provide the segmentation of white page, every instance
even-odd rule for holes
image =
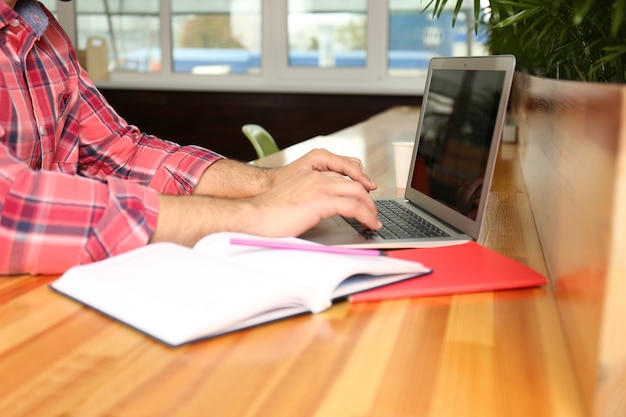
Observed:
[[[402,279],[394,275],[402,274],[406,278],[429,272],[429,269],[418,263],[385,257],[368,255],[358,256],[309,251],[272,249],[268,248],[234,245],[230,244],[231,238],[239,238],[261,241],[265,238],[243,234],[229,233],[217,233],[204,238],[195,246],[194,250],[220,257],[224,257],[242,264],[251,265],[256,269],[292,282],[298,282],[309,287],[311,292],[316,292],[317,306],[327,305],[334,296],[343,296],[354,292]],[[364,273],[382,276],[379,283],[372,283],[377,279],[372,277],[347,283],[343,289],[337,291],[338,285],[348,277]],[[318,244],[296,238],[285,238],[279,240],[309,245]]]
[[[290,284],[266,274],[226,260],[203,255],[199,256],[188,248],[172,244],[162,243],[153,245],[99,262],[70,269],[61,279],[52,284],[53,288],[90,306],[174,346],[190,338],[196,338],[217,332],[222,332],[241,320],[254,316],[258,312],[274,308],[280,304],[295,305],[306,302],[296,294],[307,294],[299,283]]]
[[[201,241],[193,250],[171,243],[152,244],[102,261],[72,268],[53,284],[52,288],[171,345],[175,345],[307,311],[318,312],[329,307],[337,284],[349,276],[365,272],[386,275],[383,282],[395,281],[428,271],[418,263],[375,256],[350,256],[308,251],[282,250],[230,245],[231,237],[260,238],[241,234],[223,233],[209,236]],[[357,290],[378,286],[370,279],[362,279],[343,289],[338,295],[347,295]]]

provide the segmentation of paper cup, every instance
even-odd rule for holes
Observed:
[[[413,150],[414,142],[393,142],[394,159],[395,169],[396,187],[402,188],[406,187],[409,173]]]

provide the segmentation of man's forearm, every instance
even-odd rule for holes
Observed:
[[[266,191],[273,185],[274,169],[259,168],[228,159],[224,159],[213,163],[204,173],[191,196],[180,196],[160,195],[159,200],[159,215],[157,225],[150,242],[169,241],[191,246],[204,236],[220,231],[254,231],[255,207],[249,199]]]
[[[230,231],[237,232],[251,229],[251,223],[255,217],[253,213],[254,208],[251,202],[245,199],[225,199],[199,195],[189,196],[177,196],[159,195],[159,214],[156,228],[149,243],[164,241],[174,242],[188,246],[192,246],[201,238],[212,233],[224,231]]]
[[[367,227],[376,229],[381,227],[375,206],[369,194],[376,187],[367,176],[359,160],[337,156],[324,150],[315,150],[294,162],[283,167],[263,169],[234,161],[224,160],[217,161],[205,171],[191,196],[159,195],[159,215],[156,229],[150,242],[171,241],[191,246],[206,235],[217,232],[239,232],[271,237],[297,236],[314,226],[323,219],[338,215],[355,218]]]
[[[274,169],[259,168],[243,163],[227,159],[223,159],[214,163],[204,172],[193,193],[195,195],[201,195],[232,199],[233,198],[245,198],[255,196],[268,190],[272,185],[274,178]]]

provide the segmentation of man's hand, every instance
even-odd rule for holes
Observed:
[[[314,226],[322,220],[337,215],[355,218],[369,228],[376,229],[381,227],[374,203],[368,192],[377,188],[366,174],[359,159],[339,156],[325,150],[318,149],[283,167],[266,169],[226,160],[217,162],[206,171],[192,196],[161,196],[158,224],[151,241],[172,241],[192,246],[202,236],[221,231],[243,232],[265,236],[297,236]]]
[[[367,190],[362,183],[355,181],[335,172],[301,169],[288,172],[289,176],[282,177],[272,189],[250,200],[258,213],[255,220],[246,225],[246,229],[256,234],[271,236],[297,236],[314,226],[322,220],[337,215],[355,218],[369,228],[376,229],[381,227],[375,206]]]
[[[295,171],[306,170],[321,171],[319,172],[330,171],[344,175],[361,184],[366,190],[371,191],[376,190],[376,185],[370,180],[365,171],[360,160],[356,158],[340,156],[332,153],[324,149],[315,149],[293,162],[276,170],[275,175],[275,181],[281,181],[282,179],[291,177]]]

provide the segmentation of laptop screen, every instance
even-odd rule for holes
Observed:
[[[480,195],[486,173],[495,126],[504,86],[505,71],[450,69],[433,69],[429,88],[422,107],[423,116],[414,168],[411,179],[411,187],[471,219],[476,218]]]

